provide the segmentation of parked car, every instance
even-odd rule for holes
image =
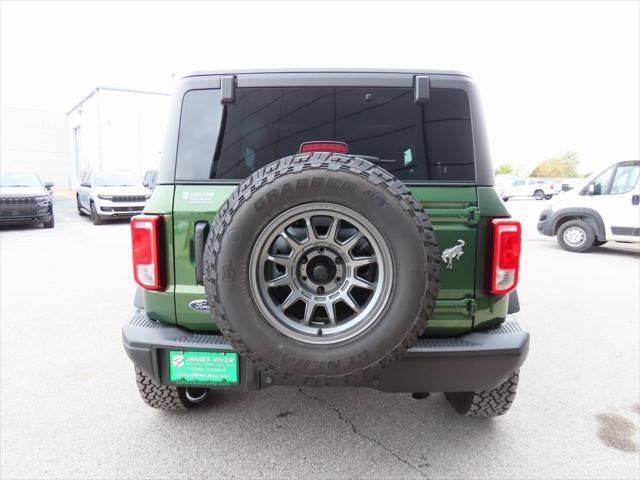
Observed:
[[[602,172],[589,178],[581,188],[575,188],[558,197],[551,207],[541,212],[537,226],[538,231],[544,235],[556,236],[560,247],[573,252],[584,252],[595,246],[599,246],[609,241],[640,243],[640,161],[625,161],[613,164]]]
[[[52,194],[53,182],[42,182],[36,173],[27,171],[2,171],[0,175],[0,224],[29,223],[42,223],[44,228],[53,228],[55,223]]]
[[[343,71],[200,73],[178,83],[167,143],[162,155],[157,188],[142,214],[131,219],[133,273],[139,288],[134,300],[135,310],[122,327],[124,347],[134,366],[137,386],[143,401],[151,407],[178,411],[194,406],[218,389],[256,390],[278,385],[345,385],[411,393],[443,392],[456,411],[465,416],[496,416],[507,412],[515,398],[520,366],[528,353],[529,333],[516,319],[521,227],[509,214],[493,187],[494,181],[476,85],[465,75],[456,73]]]
[[[501,185],[503,192],[503,200],[507,202],[510,198],[519,197],[532,197],[537,200],[550,199],[556,194],[561,193],[561,185],[556,182],[535,178],[514,178],[506,182]]]
[[[159,170],[149,170],[144,173],[142,184],[148,189],[153,192],[157,183],[158,171]]]
[[[101,225],[105,219],[126,218],[131,217],[142,212],[146,201],[151,195],[149,191],[141,185],[139,179],[133,173],[126,171],[103,171],[83,170],[79,177],[79,185],[76,192],[76,200],[78,213],[82,216],[89,214],[94,225]]]

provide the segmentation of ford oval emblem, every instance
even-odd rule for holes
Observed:
[[[190,309],[197,311],[208,311],[209,309],[208,301],[205,299],[197,299],[199,300],[194,300],[192,301],[188,304]]]

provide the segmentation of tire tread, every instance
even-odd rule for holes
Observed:
[[[178,387],[170,385],[161,385],[154,382],[152,378],[147,375],[136,365],[135,367],[136,383],[141,397],[145,404],[153,408],[164,410],[179,411],[183,411],[187,409],[187,405],[183,401],[179,392]]]
[[[517,387],[519,379],[519,371],[514,371],[507,380],[498,386],[490,390],[475,392],[451,393],[445,394],[448,400],[461,415],[468,417],[482,417],[486,418],[504,415],[511,407],[515,399]]]

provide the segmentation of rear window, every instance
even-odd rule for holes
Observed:
[[[350,154],[365,156],[405,181],[474,181],[475,173],[469,104],[466,94],[462,90],[432,89],[429,103],[415,103],[413,88],[359,88],[302,87],[298,88],[251,88],[237,89],[235,102],[221,107],[218,90],[197,90],[189,92],[184,96],[178,148],[177,180],[198,180],[205,179],[242,180],[258,169],[280,158],[297,153],[302,143],[313,141],[335,141],[347,143]]]

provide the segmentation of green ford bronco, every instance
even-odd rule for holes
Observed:
[[[514,400],[519,369],[527,354],[530,335],[516,319],[521,226],[510,217],[496,191],[477,89],[469,77],[452,71],[304,71],[200,72],[181,79],[175,94],[155,190],[144,211],[131,222],[134,277],[139,286],[134,301],[135,311],[122,327],[124,348],[135,366],[137,386],[146,405],[173,410],[193,407],[217,389],[257,390],[277,385],[369,387],[388,392],[412,392],[417,397],[442,391],[458,413],[469,416],[497,416],[506,412]]]

